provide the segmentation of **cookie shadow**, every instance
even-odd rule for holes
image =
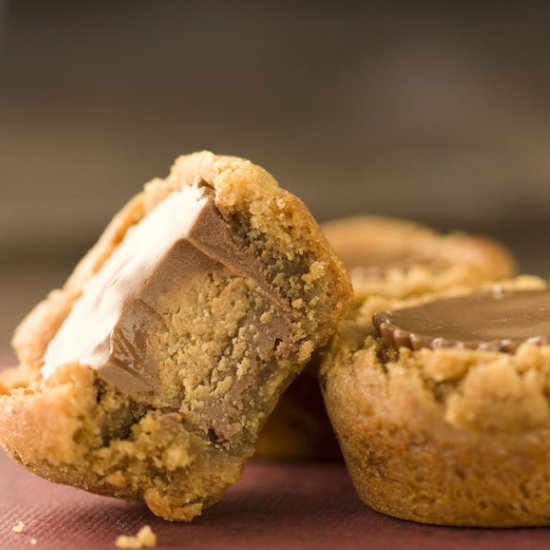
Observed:
[[[205,522],[244,521],[259,522],[266,521],[278,523],[300,522],[312,516],[319,518],[328,515],[332,516],[354,515],[363,507],[355,492],[343,465],[305,465],[287,464],[283,465],[260,461],[255,461],[248,469],[242,481],[231,489],[217,505],[207,510],[199,520]]]

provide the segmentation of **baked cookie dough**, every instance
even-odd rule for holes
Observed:
[[[515,271],[515,262],[506,249],[490,239],[456,232],[444,235],[414,222],[382,217],[361,216],[337,220],[324,224],[322,229],[335,252],[342,260],[352,279],[355,297],[350,317],[355,325],[370,327],[373,313],[426,298],[452,289],[457,292],[483,283],[512,277]],[[264,458],[290,460],[310,459],[319,460],[339,460],[341,455],[323,404],[318,384],[318,356],[289,387],[264,427],[257,443],[257,455]]]
[[[322,228],[337,255],[341,258],[352,279],[355,297],[355,310],[352,314],[355,320],[369,325],[374,312],[391,309],[401,301],[467,287],[474,287],[485,282],[502,280],[512,277],[516,271],[516,261],[504,246],[490,238],[458,232],[442,234],[420,224],[411,221],[381,217],[358,216],[327,223]]]
[[[404,519],[441,525],[504,527],[550,524],[550,407],[548,397],[550,382],[550,291],[544,282],[535,278],[523,277],[502,284],[456,295],[442,297],[402,309],[378,313],[374,317],[375,333],[352,323],[344,323],[321,369],[321,381],[327,409],[338,436],[349,471],[361,499],[375,510]]]
[[[221,498],[228,487],[239,479],[245,460],[252,455],[258,432],[282,392],[318,347],[327,341],[352,298],[350,281],[303,202],[282,189],[266,171],[246,160],[203,152],[178,158],[166,180],[154,179],[117,214],[97,243],[83,259],[62,289],[53,291],[18,327],[13,342],[21,365],[0,378],[0,442],[11,457],[37,475],[102,494],[129,499],[142,499],[153,513],[167,519],[188,521]]]

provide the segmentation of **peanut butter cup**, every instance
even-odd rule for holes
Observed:
[[[550,291],[546,289],[518,291],[504,291],[497,288],[491,292],[483,292],[432,301],[413,307],[378,313],[373,316],[373,324],[385,343],[398,347],[403,346],[416,350],[424,347],[434,349],[448,347],[463,348],[514,353],[521,344],[547,344],[550,336]]]
[[[154,357],[154,332],[160,328],[168,330],[163,301],[175,290],[180,300],[185,300],[185,287],[193,288],[193,281],[224,273],[239,277],[246,277],[257,284],[260,307],[250,312],[248,322],[254,318],[259,328],[256,346],[261,357],[266,358],[275,347],[287,350],[291,322],[297,314],[281,297],[278,289],[268,283],[253,252],[244,248],[244,243],[235,237],[215,205],[215,195],[211,189],[194,185],[173,193],[163,201],[143,220],[128,230],[124,239],[96,275],[84,286],[81,296],[48,346],[41,371],[44,378],[50,377],[59,365],[77,362],[93,367],[99,376],[124,393],[159,393],[159,378]],[[260,316],[269,312],[269,319],[261,323]]]

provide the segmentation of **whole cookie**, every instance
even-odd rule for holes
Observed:
[[[364,319],[366,324],[370,324],[373,312],[391,308],[402,300],[425,296],[463,287],[474,287],[484,282],[501,280],[513,276],[516,271],[516,261],[503,245],[487,237],[457,232],[442,234],[415,222],[404,220],[380,217],[359,216],[330,222],[324,225],[323,230],[336,253],[342,260],[352,279],[355,297],[355,307],[358,313],[353,316],[355,320]]]
[[[0,381],[0,442],[8,454],[31,471],[50,480],[117,497],[143,500],[155,514],[171,520],[190,520],[221,497],[229,486],[239,479],[244,462],[253,452],[257,434],[282,392],[318,347],[327,341],[351,299],[351,288],[346,274],[302,202],[281,188],[266,171],[246,160],[203,152],[178,158],[167,179],[150,181],[117,215],[65,284],[37,306],[16,331],[13,343],[21,363],[17,369],[4,373]]]
[[[374,316],[375,334],[350,322],[343,324],[321,369],[322,386],[326,404],[356,490],[363,501],[378,511],[404,519],[443,525],[500,527],[550,524],[550,408],[547,397],[550,381],[550,291],[542,280],[524,277],[497,286],[442,297],[393,311],[380,312]]]
[[[490,281],[504,279],[515,274],[515,261],[504,247],[490,239],[459,233],[443,235],[414,222],[382,217],[360,216],[338,220],[323,225],[322,229],[335,252],[342,260],[352,279],[355,295],[353,311],[349,315],[356,330],[364,327],[371,329],[371,318],[375,312],[398,307],[414,300],[421,301],[451,289],[456,292]],[[341,455],[323,404],[318,384],[318,367],[319,357],[315,357],[299,377],[293,382],[264,426],[257,443],[257,455],[266,458],[291,460],[302,459],[327,460],[339,459]]]

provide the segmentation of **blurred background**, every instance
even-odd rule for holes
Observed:
[[[523,270],[547,276],[550,271],[547,243],[550,203],[550,4],[542,2],[442,3],[401,2],[245,1],[237,2],[125,0],[64,2],[0,1],[0,350],[6,350],[12,329],[26,311],[51,288],[59,286],[114,213],[148,178],[165,175],[177,154],[204,149],[247,157],[269,169],[285,187],[302,197],[320,221],[361,212],[413,218],[444,230],[457,228],[490,234],[510,245],[519,258]]]

